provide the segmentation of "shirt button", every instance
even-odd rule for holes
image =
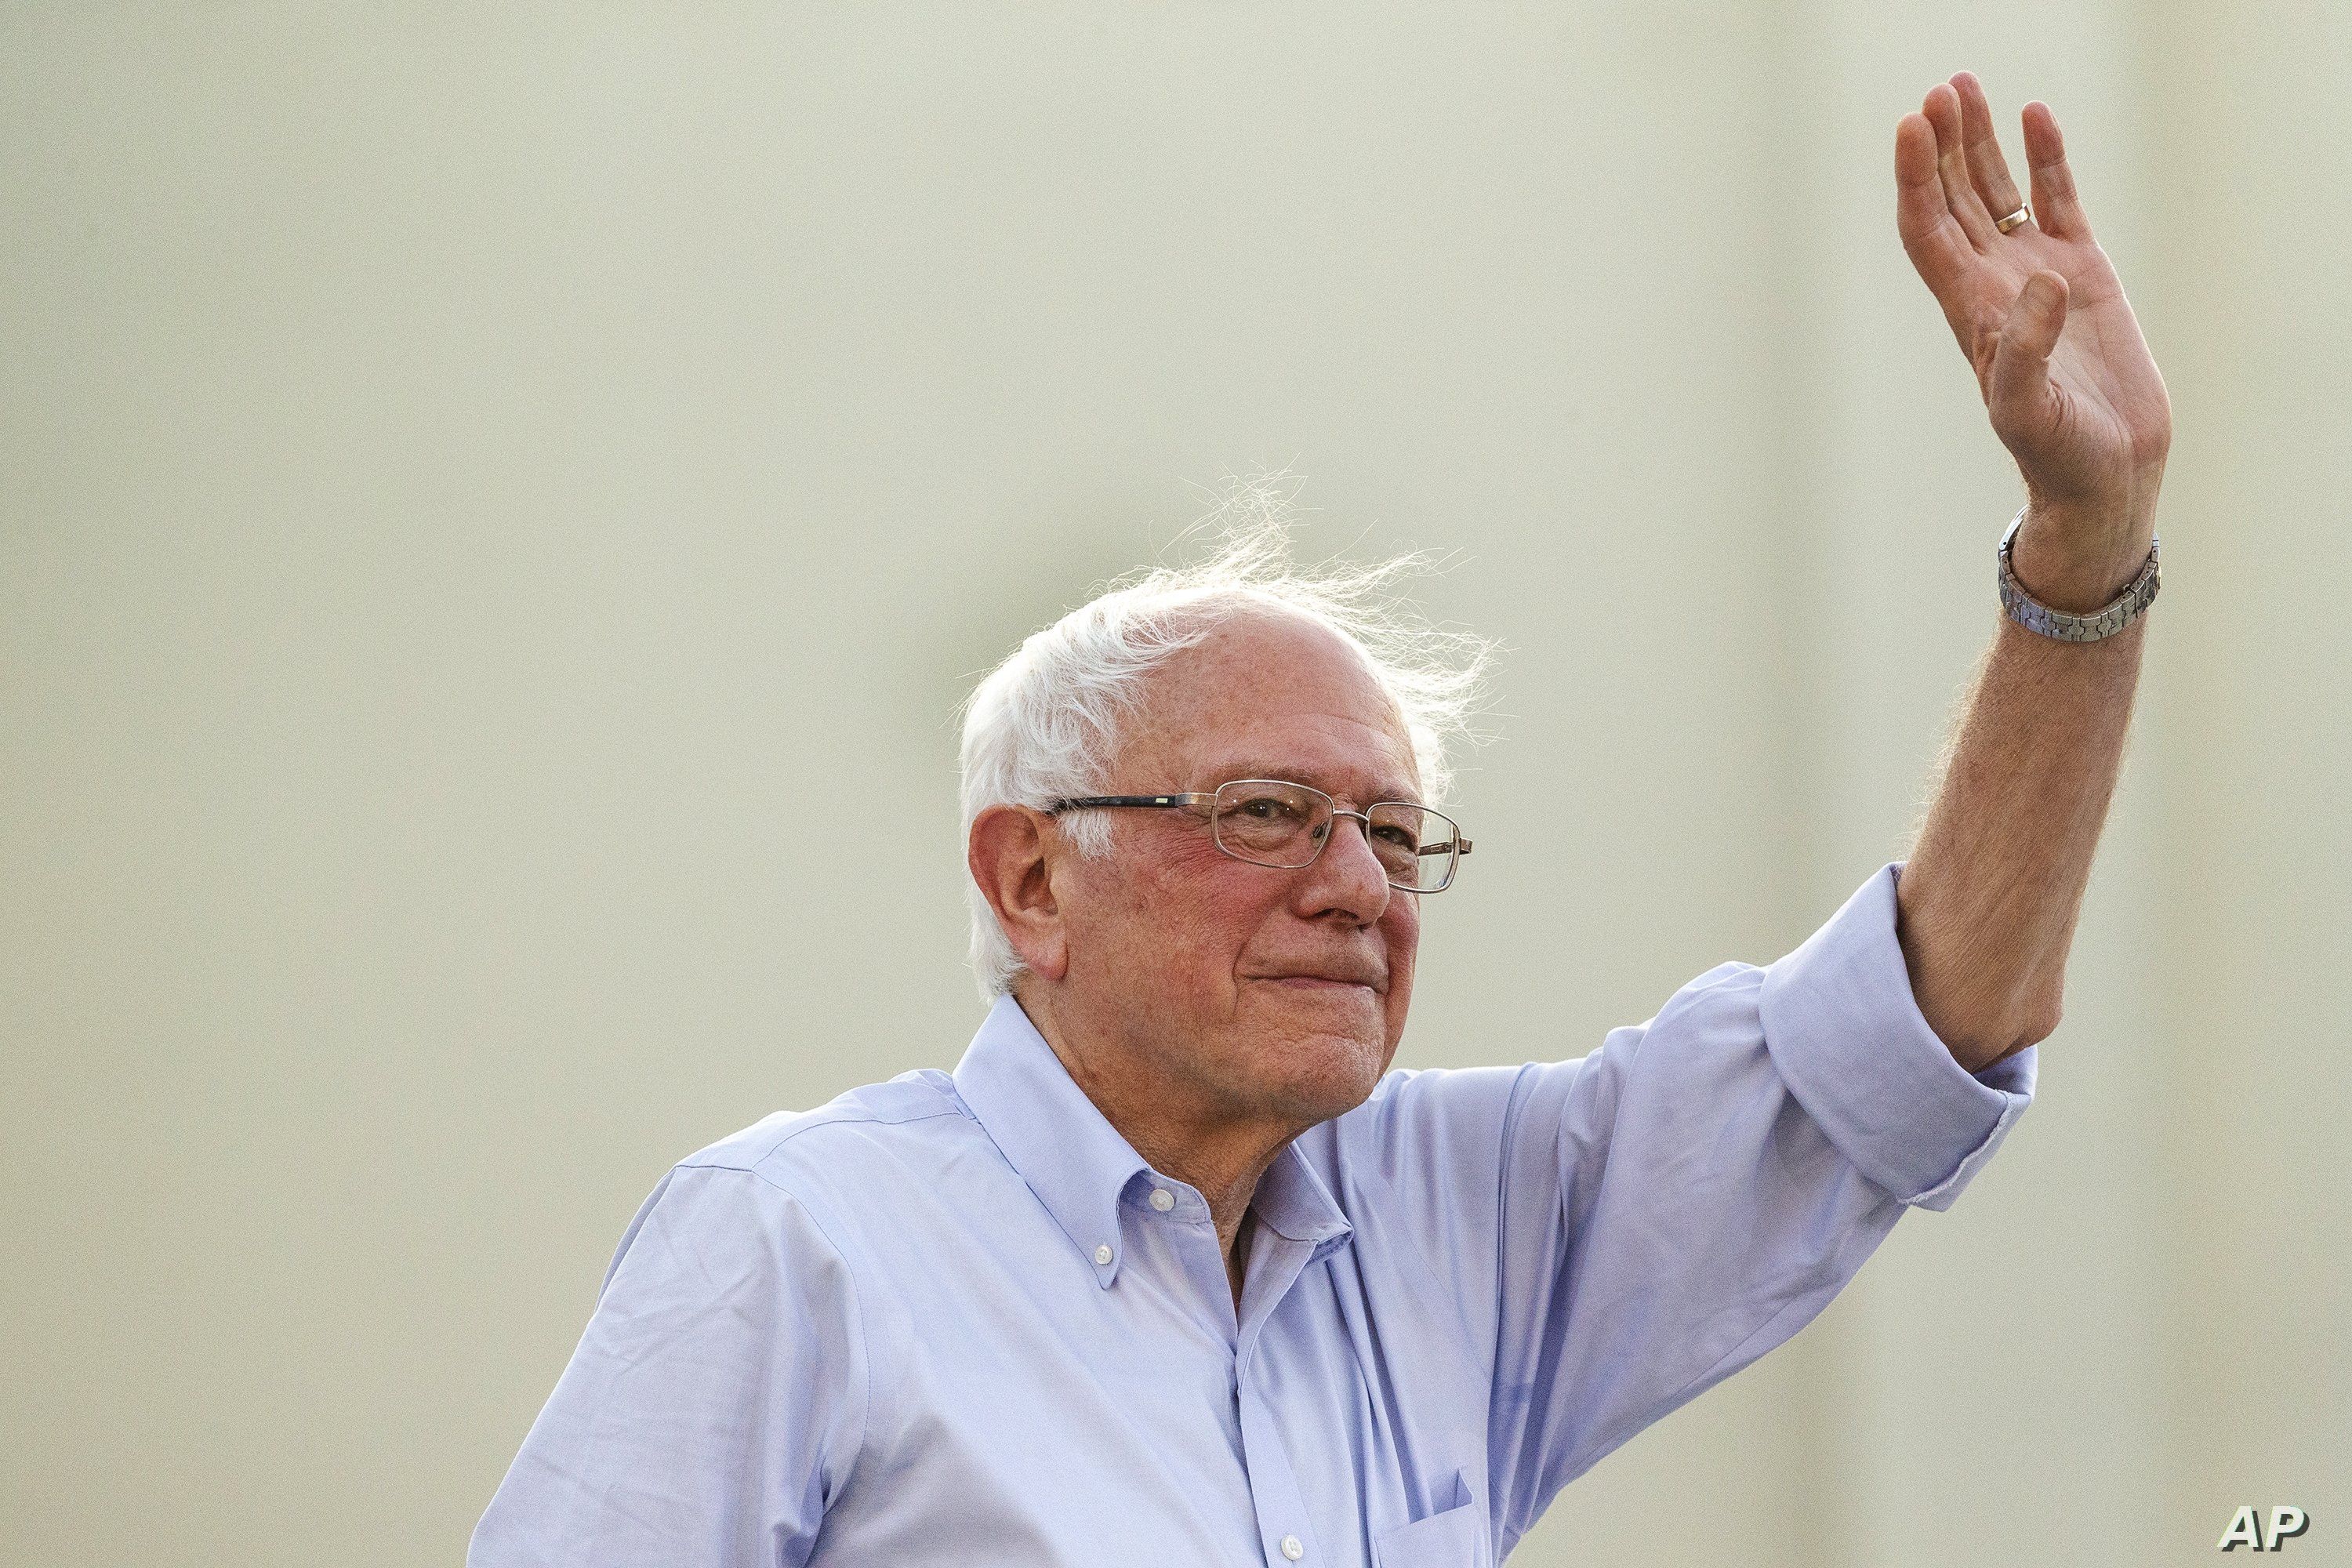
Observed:
[[[1287,1535],[1280,1542],[1280,1549],[1285,1558],[1292,1562],[1298,1562],[1305,1554],[1305,1546],[1296,1535]]]
[[[1112,1262],[1114,1255],[1113,1249],[1108,1244],[1101,1244],[1095,1249],[1094,1259],[1098,1266],[1108,1266]]]
[[[1149,1200],[1151,1207],[1157,1211],[1163,1213],[1171,1211],[1175,1204],[1174,1194],[1167,1189],[1154,1189]]]

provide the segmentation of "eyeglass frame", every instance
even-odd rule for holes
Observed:
[[[1276,784],[1318,795],[1330,805],[1333,823],[1342,816],[1358,819],[1368,840],[1371,829],[1370,812],[1383,805],[1403,807],[1438,817],[1454,831],[1446,879],[1435,888],[1425,889],[1402,884],[1385,877],[1386,885],[1417,895],[1446,891],[1458,873],[1461,859],[1472,851],[1473,842],[1463,834],[1453,817],[1416,801],[1380,801],[1369,803],[1362,812],[1342,810],[1329,793],[1292,780],[1247,778],[1224,781],[1216,791],[1150,795],[1115,795],[1067,798],[1052,802],[1045,808],[1049,816],[1074,809],[1115,808],[1176,808],[1213,805],[1219,793],[1238,784]],[[1328,830],[1307,860],[1289,868],[1247,858],[1224,846],[1213,816],[1210,821],[1213,843],[1219,851],[1243,863],[1272,869],[1304,869],[1316,864],[1334,837]]]

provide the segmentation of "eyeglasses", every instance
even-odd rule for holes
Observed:
[[[1320,790],[1287,781],[1254,779],[1227,782],[1213,793],[1081,797],[1054,802],[1048,812],[1099,808],[1181,808],[1206,813],[1217,849],[1237,859],[1275,868],[1297,869],[1312,864],[1328,844],[1336,817],[1358,819],[1391,886],[1419,894],[1441,891],[1451,884],[1460,858],[1473,848],[1450,816],[1406,801],[1374,803],[1360,812],[1339,810],[1333,797]]]

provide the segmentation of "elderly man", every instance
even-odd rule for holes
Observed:
[[[583,1339],[473,1539],[476,1564],[1468,1564],[1499,1562],[1565,1484],[1639,1430],[1784,1341],[1823,1308],[1907,1208],[1948,1206],[2029,1101],[2036,1043],[2057,1024],[2063,961],[2120,752],[2154,577],[2153,509],[2169,432],[2166,395],[2112,269],[2087,229],[2048,110],[2024,110],[2032,216],[2005,168],[1980,87],[1966,73],[1935,88],[1896,132],[1899,232],[1975,367],[1994,426],[2021,463],[2030,501],[2000,549],[2003,619],[1916,852],[1880,869],[1800,948],[1769,966],[1720,964],[1583,1059],[1459,1071],[1389,1071],[1411,1000],[1423,900],[1450,886],[1473,847],[1432,803],[1470,670],[1431,664],[1382,609],[1381,578],[1299,578],[1248,535],[1202,569],[1151,574],[1031,638],[975,695],[965,731],[965,798],[979,964],[994,1004],[953,1074],[926,1069],[757,1124],[671,1171],[627,1230]]]

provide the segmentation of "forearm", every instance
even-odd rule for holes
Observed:
[[[2050,1035],[2058,1022],[2066,959],[2098,838],[2119,772],[2147,625],[2145,617],[2102,641],[2074,645],[2039,636],[2002,616],[1992,645],[1979,670],[1927,816],[1898,881],[1897,929],[1920,1013],[1966,1068],[1974,1072]],[[2045,593],[2021,550],[2017,568],[2030,593],[2056,608],[2079,613],[2105,601],[2117,568],[2041,571]]]
[[[2171,436],[2170,399],[2113,267],[2092,236],[2054,116],[2038,102],[2021,112],[2032,185],[2030,211],[2007,167],[1981,83],[1965,71],[1929,89],[1920,111],[1897,122],[1897,231],[1976,374],[1993,430],[2015,458],[2032,504],[2015,538],[2011,563],[2027,594],[2058,612],[2081,615],[2105,604],[2140,571],[2152,541],[2155,505]],[[1897,934],[1921,1016],[1972,1073],[2046,1037],[2058,1024],[2065,958],[2120,763],[2146,630],[2144,619],[2096,642],[2046,639],[2004,617],[1974,684],[1936,797],[1897,884]]]

